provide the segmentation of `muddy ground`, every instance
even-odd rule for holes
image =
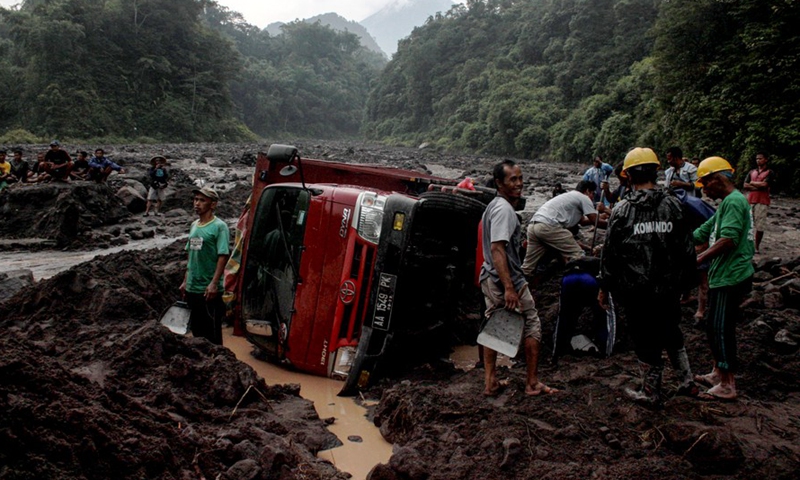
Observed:
[[[314,454],[337,443],[309,402],[300,398],[296,387],[269,387],[226,349],[168,333],[155,320],[173,300],[184,268],[181,240],[166,248],[97,258],[24,289],[1,305],[0,417],[0,478],[346,478]],[[711,403],[683,398],[669,399],[664,410],[654,412],[629,403],[621,392],[639,376],[621,318],[619,351],[609,359],[565,356],[556,367],[548,365],[552,328],[557,314],[558,268],[535,293],[544,328],[541,371],[545,381],[564,390],[551,397],[530,398],[522,394],[524,368],[503,368],[500,373],[508,385],[497,399],[482,398],[482,369],[462,371],[445,362],[428,363],[403,376],[384,380],[364,395],[381,401],[372,414],[384,437],[396,446],[392,459],[369,474],[371,479],[534,478],[795,478],[800,462],[800,394],[798,390],[800,323],[800,234],[800,201],[778,197],[772,211],[753,292],[744,307],[746,321],[738,329],[742,371],[739,377],[740,400],[730,403]],[[124,163],[129,173],[112,176],[106,186],[85,183],[15,186],[0,195],[0,214],[15,221],[0,223],[0,250],[30,250],[32,255],[46,255],[54,249],[96,249],[156,236],[176,238],[185,234],[192,219],[190,192],[201,180],[222,191],[221,216],[233,222],[246,196],[256,153],[267,145],[103,146],[117,162]],[[304,157],[387,164],[454,176],[483,177],[498,159],[349,143],[295,142]],[[163,217],[142,217],[143,204],[118,195],[120,188],[145,185],[148,160],[156,153],[168,157],[174,179]],[[571,186],[586,166],[520,161],[528,180],[526,217],[547,198],[556,181]],[[684,308],[684,333],[694,369],[704,373],[711,363],[703,331],[692,325],[693,305]],[[676,381],[667,367],[666,387],[674,387]],[[69,150],[93,150],[95,146],[68,146]],[[25,147],[27,159],[42,147]]]

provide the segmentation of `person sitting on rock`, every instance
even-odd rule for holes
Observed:
[[[39,165],[39,172],[41,176],[42,170],[47,174],[43,179],[46,181],[53,179],[59,181],[70,182],[70,174],[73,167],[73,163],[71,158],[67,152],[60,147],[60,143],[56,140],[50,143],[50,148],[44,156],[44,162]]]
[[[85,179],[87,175],[89,167],[89,163],[88,154],[86,151],[79,151],[77,154],[77,158],[74,162],[72,173],[73,178]]]
[[[11,173],[11,164],[6,161],[6,150],[0,150],[0,192],[6,187],[13,181],[13,177]]]
[[[43,166],[45,162],[45,152],[38,152],[35,163],[29,167],[27,176],[29,181],[34,182],[38,182],[44,180],[44,173]]]
[[[166,188],[168,186],[169,174],[166,168],[167,162],[166,158],[162,156],[156,156],[151,159],[151,166],[148,170],[149,177],[151,182],[147,197],[147,202],[144,216],[148,216],[153,203],[156,201],[154,213],[158,216],[163,215],[160,211],[162,205],[165,198]]]
[[[12,180],[15,182],[21,182],[25,183],[28,179],[29,170],[29,166],[27,162],[22,158],[22,150],[13,150],[13,158],[11,164],[11,170]]]
[[[92,180],[98,183],[104,183],[113,170],[123,174],[125,173],[125,169],[121,166],[104,156],[104,150],[100,148],[95,150],[95,155],[89,160],[88,167],[89,167],[86,176],[86,180]]]

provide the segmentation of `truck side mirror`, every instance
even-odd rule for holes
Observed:
[[[288,145],[276,144],[271,144],[267,153],[267,158],[271,161],[283,163],[291,163],[298,155],[298,151],[296,147]]]

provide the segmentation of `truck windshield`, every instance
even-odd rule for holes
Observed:
[[[299,280],[297,273],[299,268],[306,220],[310,196],[307,191],[299,188],[278,187],[264,189],[256,210],[249,242],[243,281],[244,290],[242,301],[243,318],[247,319],[268,321],[275,327],[290,323],[295,287]]]

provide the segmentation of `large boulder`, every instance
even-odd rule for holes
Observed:
[[[17,293],[17,292],[23,288],[34,284],[34,278],[31,270],[23,269],[4,272],[0,272],[0,304],[13,296]]]
[[[128,210],[132,213],[139,213],[144,211],[146,207],[146,198],[139,193],[134,187],[128,186],[122,186],[116,193],[117,197],[119,197]]]

